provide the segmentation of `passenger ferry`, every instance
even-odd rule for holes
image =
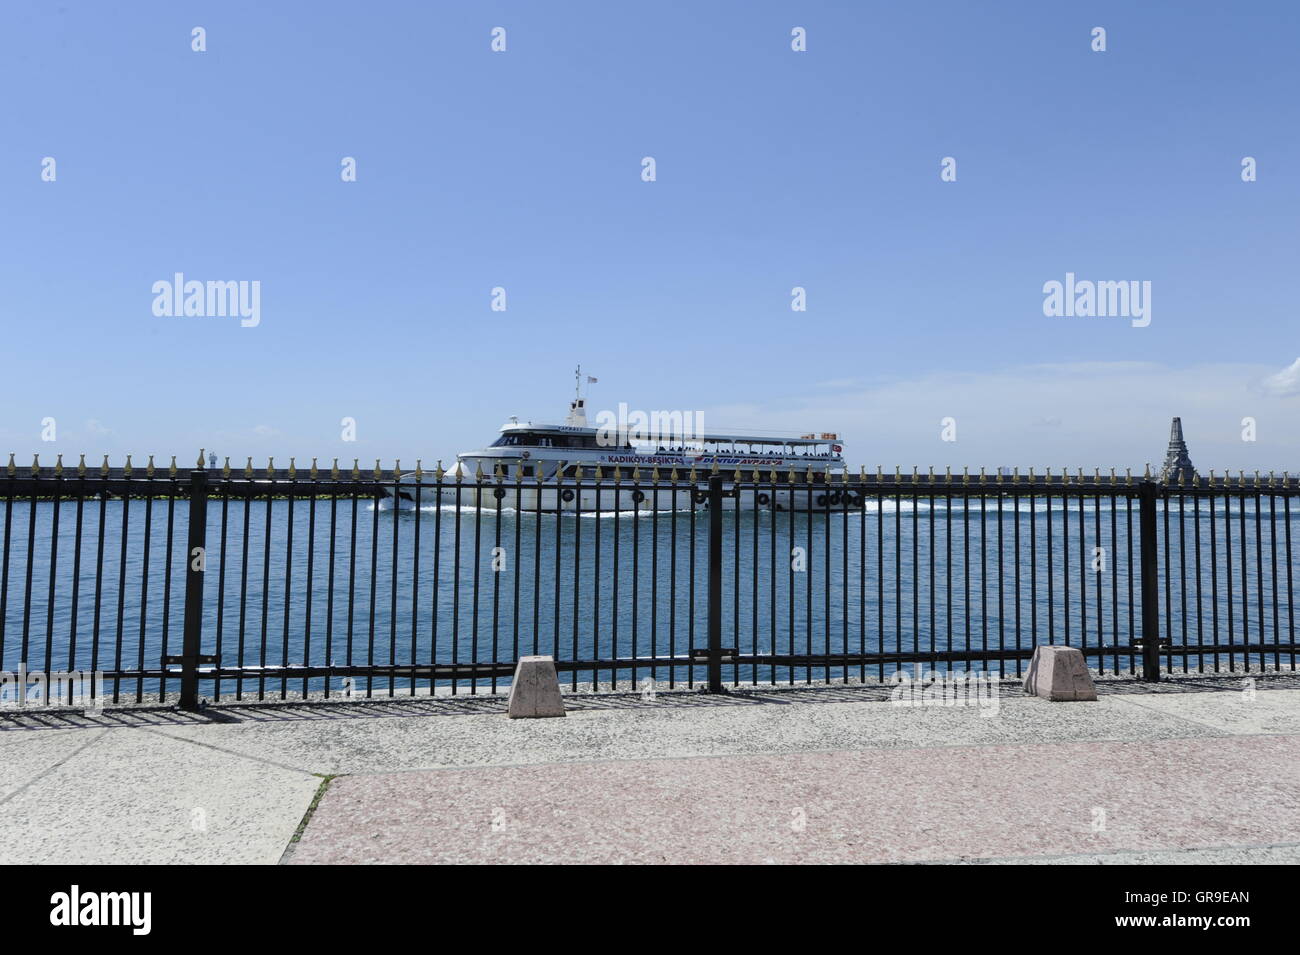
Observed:
[[[704,434],[687,438],[653,435],[644,439],[635,432],[590,426],[584,400],[579,389],[563,424],[540,424],[512,418],[500,428],[500,436],[487,448],[460,453],[436,488],[426,471],[419,494],[420,506],[458,504],[472,509],[478,506],[526,511],[603,513],[618,510],[687,510],[707,507],[707,481],[715,466],[724,480],[723,508],[816,511],[861,506],[862,498],[841,485],[845,472],[842,441],[836,433],[809,433],[795,438],[738,434]],[[416,476],[407,473],[397,485],[398,507],[414,507]],[[746,486],[745,482],[771,483],[775,471],[775,486]],[[743,485],[734,493],[738,471]],[[676,471],[677,488],[669,485]],[[614,485],[615,468],[621,483]]]

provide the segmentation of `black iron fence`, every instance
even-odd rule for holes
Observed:
[[[866,679],[957,668],[1017,677],[1040,642],[1078,646],[1100,673],[1134,671],[1153,681],[1168,669],[1253,671],[1296,666],[1294,576],[1300,482],[1287,475],[1221,477],[1170,486],[1115,473],[1015,475],[697,473],[575,470],[560,486],[502,474],[457,481],[440,472],[175,469],[10,468],[0,475],[0,671],[23,669],[58,687],[60,673],[100,673],[111,702],[177,699],[186,708],[208,699],[493,691],[509,678],[520,655],[550,653],[570,690],[695,686]]]

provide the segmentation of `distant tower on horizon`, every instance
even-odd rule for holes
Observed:
[[[1190,457],[1184,438],[1180,417],[1173,417],[1171,424],[1170,439],[1165,461],[1160,473],[1160,481],[1164,483],[1175,483],[1181,480],[1193,482],[1199,478]]]

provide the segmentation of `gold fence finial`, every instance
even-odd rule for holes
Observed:
[[[374,480],[378,481],[382,479],[382,470],[380,464],[380,459],[375,459],[375,465],[373,475]]]
[[[339,477],[338,458],[333,456],[331,468],[331,479],[337,481]]]
[[[445,471],[442,466],[441,459],[438,459],[435,471],[435,479],[438,484],[442,482]]]
[[[146,476],[153,477],[155,472],[154,457],[151,453],[148,457],[146,468]]]
[[[205,449],[201,448],[198,456],[197,467],[202,470],[205,466]]]
[[[244,472],[246,479],[252,479],[254,475],[254,468],[251,456],[247,456]]]
[[[63,472],[62,456],[61,453],[56,455],[56,461],[54,469],[55,476],[61,476]]]
[[[399,479],[402,475],[402,471],[400,465],[400,459],[395,459],[395,465],[393,471],[393,476],[395,480]]]
[[[1144,480],[1149,481],[1151,477],[1150,465],[1149,462],[1145,465],[1144,472]]]
[[[77,472],[79,476],[84,476],[86,472],[85,454],[83,452],[80,456]]]
[[[275,468],[273,458],[272,456],[268,456],[268,464],[266,470],[266,474],[268,478],[274,479],[275,475]]]
[[[14,476],[16,472],[16,468],[13,451],[9,454],[9,459],[7,467],[7,472],[10,477]]]
[[[133,471],[132,454],[128,453],[126,456],[126,460],[123,469],[123,476],[130,477]]]
[[[104,454],[102,463],[100,468],[101,476],[107,476],[110,472],[111,468],[109,462],[109,458],[108,454]]]
[[[170,462],[168,468],[169,476],[174,477],[176,476],[178,470],[175,455],[170,455]]]
[[[351,479],[354,481],[359,481],[361,477],[361,472],[359,466],[359,458],[354,458],[353,465],[351,471]]]
[[[39,476],[40,472],[39,454],[34,454],[34,459],[30,470],[33,477]],[[128,460],[129,462],[129,455]]]
[[[422,467],[422,459],[417,458],[417,465],[414,473],[416,478],[417,482],[421,481],[424,473]]]
[[[231,473],[230,459],[229,456],[225,456],[223,460],[222,477],[228,479]]]
[[[312,480],[316,480],[319,473],[317,458],[313,456],[309,472],[309,475]]]

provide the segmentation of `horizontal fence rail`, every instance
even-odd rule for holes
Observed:
[[[1164,484],[1112,473],[1013,475],[699,473],[573,470],[560,484],[505,473],[453,481],[443,472],[385,470],[16,468],[0,473],[0,669],[43,676],[44,703],[59,704],[67,673],[102,674],[110,702],[177,702],[190,709],[201,700],[493,692],[508,683],[520,655],[551,654],[569,690],[700,687],[919,677],[923,671],[978,670],[1018,677],[1038,644],[1077,646],[1099,673],[1139,672],[1149,681],[1176,667],[1200,671],[1295,668],[1294,570],[1300,533],[1300,482],[1290,476],[1240,476]]]

